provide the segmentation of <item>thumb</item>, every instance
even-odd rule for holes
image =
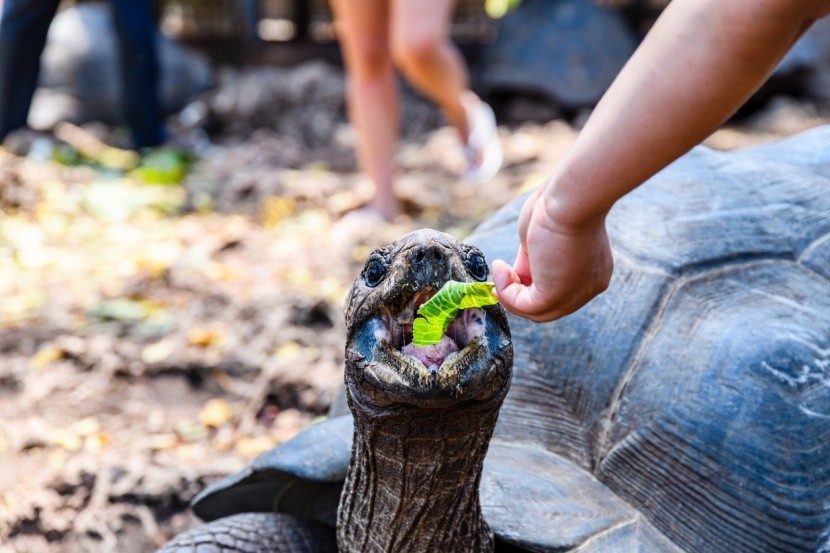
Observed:
[[[497,259],[493,263],[492,271],[494,286],[494,292],[499,301],[509,308],[515,305],[518,295],[525,287],[522,283],[519,275],[514,268],[503,260]]]

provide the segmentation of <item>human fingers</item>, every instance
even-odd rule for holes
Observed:
[[[539,322],[555,319],[557,313],[548,313],[539,300],[539,292],[527,276],[527,282],[515,267],[501,260],[494,260],[493,268],[494,293],[505,308],[515,314]],[[521,262],[517,260],[516,266],[520,266]]]

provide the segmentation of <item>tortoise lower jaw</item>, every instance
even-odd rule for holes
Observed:
[[[413,391],[454,393],[461,392],[460,388],[466,377],[483,355],[486,355],[486,338],[480,335],[471,341],[462,349],[447,356],[439,366],[435,365],[428,367],[420,360],[399,350],[386,341],[380,340],[375,347],[374,362],[366,366],[365,374],[378,385],[392,383],[405,386]]]
[[[482,335],[475,338],[460,351],[447,358],[438,370],[431,370],[418,360],[399,351],[388,342],[380,340],[375,344],[373,356],[363,365],[361,382],[363,382],[361,396],[376,407],[389,407],[393,405],[408,405],[424,408],[435,408],[446,407],[466,401],[487,401],[501,396],[504,389],[509,386],[510,370],[508,356],[512,351],[507,340],[505,348],[492,348],[486,335]],[[494,350],[499,352],[494,356]]]
[[[384,310],[364,320],[355,326],[347,346],[347,388],[369,408],[385,408],[401,405],[430,408],[450,406],[465,401],[485,401],[498,396],[505,384],[509,385],[512,357],[512,347],[505,317],[501,307],[473,308],[460,311],[448,328],[441,342],[433,346],[417,347],[412,344],[412,322],[419,304],[429,295],[422,292],[395,312]]]

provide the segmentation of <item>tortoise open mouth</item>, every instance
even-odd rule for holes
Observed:
[[[445,362],[460,355],[474,339],[483,335],[485,330],[484,320],[485,314],[483,310],[475,308],[460,310],[449,326],[441,341],[433,345],[417,346],[413,344],[413,322],[421,305],[433,297],[436,292],[424,292],[415,296],[411,303],[400,313],[393,315],[387,311],[382,316],[383,325],[375,335],[378,339],[386,342],[395,350],[402,354],[403,362],[410,363],[412,358],[420,362],[431,375],[438,373]]]
[[[487,367],[493,352],[488,348],[487,313],[482,307],[460,310],[447,329],[441,341],[433,345],[419,347],[413,344],[413,323],[419,307],[434,295],[436,291],[425,291],[417,294],[398,312],[385,309],[369,321],[375,342],[372,361],[366,366],[366,376],[373,384],[385,388],[392,384],[396,387],[403,386],[412,392],[442,391],[460,395],[476,373]]]

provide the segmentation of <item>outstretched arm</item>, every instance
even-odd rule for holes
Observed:
[[[599,103],[568,155],[546,182],[525,204],[520,220],[520,247],[513,266],[498,260],[493,264],[497,295],[508,310],[538,322],[553,320],[576,310],[606,288],[612,272],[612,259],[605,227],[606,214],[617,200],[708,136],[763,83],[786,52],[813,21],[830,12],[830,2],[823,0],[673,0]]]

